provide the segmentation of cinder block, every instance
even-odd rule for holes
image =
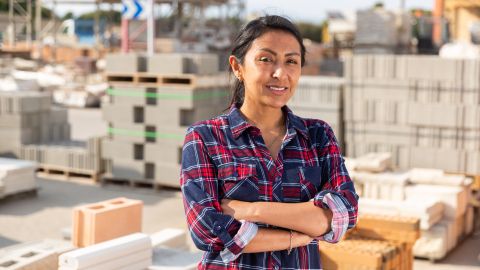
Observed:
[[[189,126],[198,121],[207,120],[218,115],[220,110],[219,108],[205,107],[198,108],[192,109],[180,109],[173,107],[162,106],[161,108],[157,107],[145,107],[145,124],[157,126],[158,131],[159,129],[167,130],[176,130],[182,132],[184,132]],[[166,110],[170,113],[165,113]]]
[[[219,60],[217,55],[213,54],[181,54],[178,53],[174,54],[156,54],[149,57],[147,70],[151,73],[168,74],[196,74],[200,75],[213,74],[219,72]]]
[[[144,55],[140,55],[133,53],[125,54],[107,54],[105,60],[106,58],[106,73],[126,73],[145,72],[147,67],[147,60]]]
[[[136,180],[145,181],[153,179],[147,176],[146,169],[146,165],[144,161],[140,161],[131,159],[126,159],[122,157],[118,157],[114,159],[107,159],[106,170],[105,176],[118,179],[130,180],[134,181]]]
[[[181,164],[182,150],[182,146],[183,144],[181,140],[161,140],[163,141],[153,144],[145,144],[145,160],[150,161],[148,162],[162,163]]]
[[[48,239],[31,243],[27,243],[10,246],[1,250],[0,267],[2,269],[7,269],[26,270],[30,269],[41,270],[46,270],[57,269],[59,255],[65,252],[72,250],[73,246],[67,242]]]
[[[181,167],[179,164],[171,163],[161,163],[157,162],[156,164],[155,162],[155,182],[162,185],[167,186],[176,187],[180,187],[180,181],[179,183]]]
[[[146,136],[150,134],[150,133],[147,134],[147,127],[145,124],[123,123],[118,123],[114,122],[109,124],[108,130],[109,138],[114,141],[128,142],[135,143],[143,143],[147,141]]]
[[[113,199],[74,208],[73,219],[73,237],[72,242],[75,247],[83,247],[88,246],[123,236],[141,231],[142,227],[142,214],[143,202],[141,201],[124,198]]]

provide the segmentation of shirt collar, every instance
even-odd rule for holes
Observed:
[[[238,104],[232,104],[227,115],[230,127],[234,138],[236,139],[245,131],[249,128],[254,126],[247,121],[240,111]],[[307,139],[309,139],[308,134],[307,128],[304,120],[294,114],[289,107],[285,105],[282,110],[287,116],[287,137],[294,135],[293,133],[297,132]]]

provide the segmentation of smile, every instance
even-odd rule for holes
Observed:
[[[288,89],[287,87],[272,86],[268,85],[270,86],[267,86],[267,88],[273,91],[284,91]]]

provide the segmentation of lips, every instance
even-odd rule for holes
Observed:
[[[283,92],[289,89],[288,88],[288,87],[281,86],[275,85],[267,85],[266,87],[270,90],[276,92]]]

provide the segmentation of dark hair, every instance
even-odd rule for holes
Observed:
[[[301,34],[297,27],[288,19],[277,15],[266,15],[253,20],[244,25],[240,30],[234,41],[231,52],[230,54],[236,57],[241,64],[243,64],[244,58],[253,41],[268,31],[279,30],[287,32],[293,35],[299,43],[301,50],[301,66],[303,67],[305,63],[305,55],[306,51]],[[232,86],[232,96],[230,106],[236,103],[243,104],[245,93],[243,82],[239,81],[235,76],[229,76],[235,80],[234,84]],[[231,66],[229,69],[230,75],[233,73]]]

